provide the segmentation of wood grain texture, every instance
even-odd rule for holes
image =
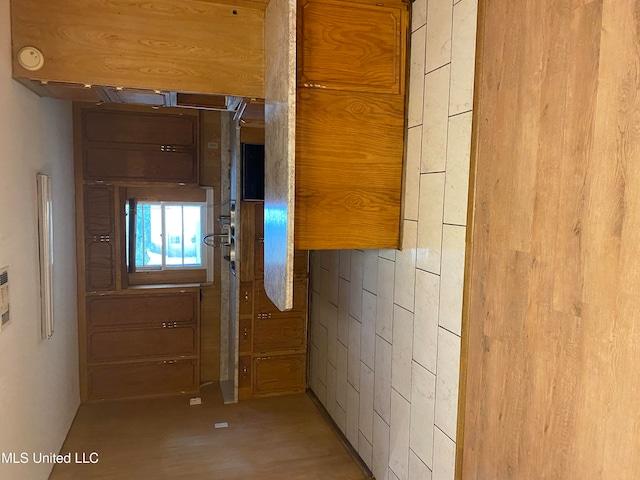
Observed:
[[[296,145],[296,192],[295,249],[376,248],[398,248],[399,235],[404,129],[404,96],[313,89],[298,90],[298,121]]]
[[[148,400],[86,404],[81,406],[62,450],[66,452],[98,451],[100,461],[95,465],[57,464],[50,480],[111,480],[152,478],[160,480],[214,479],[233,480],[261,479],[266,480],[301,480],[310,479],[359,480],[365,478],[332,429],[324,420],[310,399],[305,394],[245,401],[224,406],[219,390],[208,387],[201,393],[202,405],[190,406],[185,396]],[[213,429],[213,421],[227,421],[230,428]]]
[[[404,77],[406,42],[405,32],[407,19],[406,7],[386,6],[380,3],[370,5],[337,1],[324,0],[300,3],[298,11],[299,32],[298,63],[298,87],[305,87],[315,85],[319,88],[401,94],[404,90]]]
[[[17,77],[57,81],[174,91],[264,97],[263,7],[252,8],[201,1],[164,0],[151,2],[139,0],[124,2],[113,0],[13,0],[11,9],[14,63],[13,75]],[[42,50],[46,62],[39,72],[30,72],[19,66],[16,57],[18,51],[28,44]]]
[[[475,175],[468,249],[463,344],[468,356],[461,407],[464,429],[458,453],[458,479],[634,479],[640,477],[640,424],[637,413],[640,372],[639,274],[640,194],[640,14],[639,2],[602,0],[563,2],[547,0],[539,2],[481,2],[479,28],[479,70],[477,74],[472,171]]]

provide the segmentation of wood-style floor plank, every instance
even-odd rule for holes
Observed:
[[[640,417],[637,406],[640,395],[640,149],[640,2],[634,0],[549,0],[507,2],[480,0],[479,42],[473,151],[473,189],[467,265],[463,336],[464,351],[457,465],[457,477],[465,479],[640,479]]]
[[[293,480],[329,478],[337,480],[360,480],[366,478],[307,394],[251,400],[224,406],[218,387],[207,387],[202,394],[202,405],[190,406],[188,397],[178,397],[90,404],[81,406],[61,452],[82,453],[98,452],[100,461],[96,464],[58,464],[54,469],[50,480],[71,480],[176,479],[239,480],[254,479],[277,480],[288,479]],[[216,422],[228,422],[228,428],[214,429]]]

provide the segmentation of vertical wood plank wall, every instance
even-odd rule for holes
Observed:
[[[473,152],[475,184],[470,221],[463,339],[468,355],[463,379],[457,477],[467,479],[637,479],[640,472],[640,232],[640,3],[633,0],[549,0],[508,2],[481,0]]]

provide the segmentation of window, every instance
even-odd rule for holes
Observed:
[[[206,204],[190,203],[144,202],[137,202],[134,226],[135,230],[135,271],[178,268],[203,267],[203,245],[201,241],[203,228],[206,224]]]
[[[126,247],[123,258],[127,274],[122,281],[129,285],[150,285],[196,283],[212,282],[214,277],[214,252],[202,243],[202,238],[213,224],[213,190],[198,188],[132,187],[121,192],[124,210],[123,227]]]

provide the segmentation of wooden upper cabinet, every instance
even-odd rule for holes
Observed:
[[[83,110],[83,170],[85,180],[182,183],[195,184],[198,180],[198,116],[191,114],[147,113],[136,111],[126,111],[102,109]]]
[[[399,94],[404,93],[404,77],[406,42],[407,8],[401,4],[389,6],[373,3],[356,3],[330,0],[316,1],[302,0],[298,6],[298,87],[302,87]]]
[[[162,145],[166,144],[184,147],[191,147],[196,141],[196,133],[195,128],[196,118],[190,115],[145,113],[125,111],[95,110],[86,110],[84,114],[84,137],[87,141],[98,142],[131,143],[141,144]]]

